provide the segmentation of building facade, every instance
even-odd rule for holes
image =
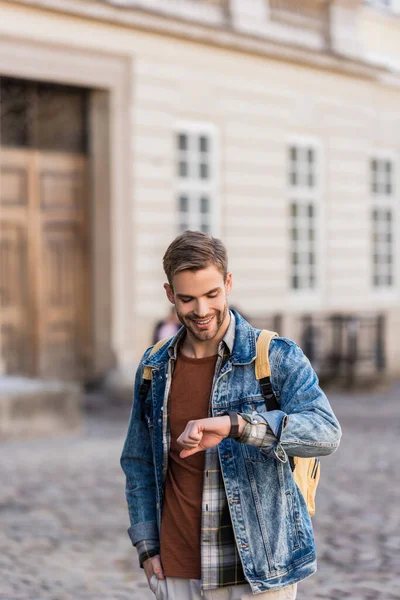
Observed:
[[[385,349],[389,374],[400,376],[400,191],[400,15],[396,1],[365,3],[357,0],[13,0],[0,2],[1,168],[0,172],[2,371],[37,377],[95,378],[115,368],[129,378],[143,351],[150,344],[153,325],[168,309],[163,288],[162,254],[175,235],[190,227],[220,236],[227,245],[233,277],[232,303],[255,320],[279,314],[283,317],[283,335],[299,338],[298,320],[304,314],[383,313],[386,320]]]

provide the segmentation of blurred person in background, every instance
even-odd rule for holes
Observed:
[[[175,307],[171,307],[169,311],[167,316],[162,320],[158,321],[155,326],[153,334],[153,339],[152,343],[155,344],[159,341],[165,338],[169,338],[175,335],[178,331],[181,326],[179,319],[176,312]]]
[[[271,340],[269,351],[273,389],[279,401],[279,410],[267,411],[255,374],[256,340],[259,333],[237,311],[228,309],[228,297],[232,287],[232,275],[228,270],[226,249],[220,240],[199,232],[187,231],[171,242],[162,261],[168,281],[164,285],[168,299],[174,306],[183,328],[152,355],[150,347],[144,354],[137,371],[132,412],[120,463],[126,475],[126,494],[131,524],[128,533],[137,550],[151,589],[158,600],[244,600],[253,596],[273,600],[295,600],[297,583],[316,572],[316,558],[312,526],[306,503],[294,482],[288,458],[292,456],[315,457],[333,453],[338,447],[341,434],[340,426],[308,360],[293,341],[278,337]],[[145,366],[152,371],[151,385],[144,383]]]

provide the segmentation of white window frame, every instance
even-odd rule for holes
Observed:
[[[322,142],[316,137],[299,135],[288,136],[285,148],[286,155],[285,160],[286,168],[285,173],[286,183],[288,247],[288,285],[290,292],[290,306],[295,311],[302,311],[321,307],[322,291],[324,287],[322,266],[325,262],[326,255],[322,235],[324,219],[325,219],[323,198],[324,194],[324,160]],[[311,288],[302,288],[296,289],[292,287],[293,264],[292,259],[293,246],[292,239],[292,225],[291,206],[296,202],[313,205],[315,212],[314,220],[315,234],[314,246],[315,256],[315,286]],[[311,189],[307,186],[293,186],[290,182],[290,160],[289,155],[292,146],[299,148],[312,148],[316,157],[314,161],[316,177],[315,185]]]
[[[201,212],[193,209],[193,206],[203,194],[207,196],[209,200],[209,229],[208,233],[215,237],[220,237],[220,207],[218,166],[219,164],[219,149],[218,130],[212,123],[192,121],[178,121],[175,126],[174,133],[175,165],[175,178],[176,182],[175,193],[176,227],[178,234],[181,232],[181,217],[179,209],[180,196],[186,196],[189,200],[189,217],[188,228],[198,230],[201,217]],[[198,175],[193,176],[189,171],[189,176],[185,178],[179,176],[179,168],[180,152],[178,146],[178,138],[179,134],[186,134],[189,136],[197,135],[196,136],[204,135],[209,138],[211,146],[209,161],[209,166],[211,177],[202,180]],[[193,149],[189,149],[189,153],[193,153]]]
[[[369,4],[376,8],[384,10],[396,14],[400,14],[400,0],[369,0]]]
[[[369,246],[370,250],[369,255],[369,286],[372,296],[383,301],[387,300],[391,302],[398,297],[400,288],[399,282],[400,278],[400,240],[397,231],[399,227],[400,214],[399,203],[399,161],[395,152],[382,149],[377,149],[369,153],[368,160],[368,176],[369,212],[370,227]],[[374,252],[375,250],[373,237],[374,233],[374,227],[373,212],[375,209],[380,210],[390,210],[392,215],[391,224],[392,224],[391,231],[393,237],[392,244],[392,273],[394,280],[393,286],[375,286],[373,280],[375,272],[374,265]],[[374,159],[380,161],[389,161],[392,165],[392,191],[391,195],[386,194],[374,193],[372,189],[372,162]]]

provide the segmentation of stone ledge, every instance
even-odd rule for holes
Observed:
[[[55,436],[63,433],[78,432],[82,425],[82,391],[79,385],[70,383],[36,380],[14,377],[0,377],[0,440],[4,440],[45,436]]]

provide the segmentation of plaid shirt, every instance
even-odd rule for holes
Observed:
[[[235,541],[219,460],[217,446],[206,451],[205,458],[202,505],[201,546],[201,554],[202,588],[206,590],[246,583]],[[240,414],[247,422],[241,437],[236,441],[261,448],[273,444],[277,439],[265,422],[257,422],[257,414]],[[218,348],[218,356],[214,378],[214,383],[220,371],[233,349],[235,330],[235,316],[231,313],[231,317],[228,329]],[[166,476],[168,454],[170,443],[170,434],[168,416],[168,403],[172,372],[168,372],[163,411],[163,446],[164,450],[163,465],[164,481]],[[144,540],[136,544],[141,566],[146,559],[160,553],[159,540]],[[171,350],[172,357],[176,358],[179,344],[185,331],[182,332]]]

